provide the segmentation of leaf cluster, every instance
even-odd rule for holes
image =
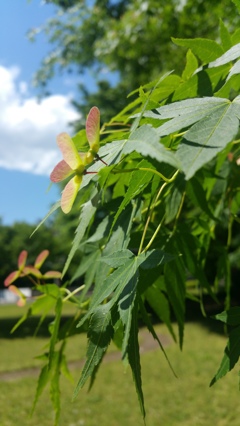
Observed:
[[[65,286],[61,289],[48,286],[42,288],[44,295],[55,300],[56,319],[52,328],[47,358],[48,362],[41,373],[36,399],[50,376],[53,401],[59,417],[59,370],[62,358],[62,346],[56,350],[64,334],[66,338],[72,327],[88,325],[88,345],[85,364],[74,394],[74,398],[89,378],[91,388],[103,358],[111,341],[115,342],[121,351],[123,360],[130,365],[143,417],[145,413],[138,336],[139,320],[147,326],[153,338],[157,340],[169,364],[171,364],[154,329],[152,313],[166,324],[172,337],[183,347],[186,304],[187,297],[200,304],[204,314],[204,295],[209,294],[216,303],[221,290],[225,293],[225,305],[227,312],[230,307],[232,263],[239,268],[239,252],[238,245],[240,203],[239,188],[240,184],[239,161],[240,80],[239,75],[240,42],[238,29],[231,35],[222,22],[221,27],[221,39],[219,43],[209,39],[174,39],[174,43],[187,49],[185,66],[180,75],[170,72],[143,86],[133,93],[133,98],[123,110],[101,128],[101,145],[98,159],[87,169],[98,173],[85,175],[76,202],[79,212],[78,223],[69,255],[63,271],[64,276],[76,252],[81,251],[82,256],[72,280],[82,277],[84,284],[72,294]],[[78,309],[78,319],[74,318],[69,330],[60,328],[61,305],[66,302],[74,303]],[[228,360],[216,375],[214,382],[231,368],[240,354],[228,349]],[[230,346],[238,340],[239,325],[230,336]],[[178,336],[173,332],[172,318],[178,322]]]

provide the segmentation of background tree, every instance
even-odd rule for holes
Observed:
[[[88,1],[49,0],[48,3],[55,3],[58,7],[57,14],[42,27],[53,47],[48,56],[43,59],[41,67],[36,75],[35,81],[45,89],[49,80],[57,71],[66,69],[70,72],[75,68],[80,74],[87,70],[95,75],[98,86],[97,93],[91,93],[83,85],[79,85],[81,102],[75,101],[75,105],[84,119],[76,124],[75,130],[83,126],[88,108],[93,104],[97,104],[101,110],[103,121],[108,121],[116,112],[120,111],[128,93],[145,83],[156,78],[166,70],[173,69],[178,73],[183,67],[185,51],[177,48],[171,41],[171,37],[185,38],[206,37],[214,39],[218,38],[218,31],[219,17],[224,15],[224,21],[229,30],[240,21],[230,0],[188,0],[181,5],[178,0],[151,0],[147,1],[137,0],[96,0],[90,5]],[[104,73],[106,69],[113,72],[117,72],[119,77],[118,83],[112,88],[109,82],[104,81]],[[31,34],[32,39],[37,30],[33,30]]]

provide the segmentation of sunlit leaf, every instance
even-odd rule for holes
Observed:
[[[214,61],[210,62],[208,66],[211,68],[211,67],[215,67],[223,65],[232,61],[240,57],[240,42],[232,47],[226,52],[222,55],[216,59]]]
[[[215,316],[216,319],[221,321],[229,325],[234,326],[240,325],[240,307],[236,306],[235,306],[226,311],[224,311],[216,315]]]
[[[172,38],[173,42],[179,46],[182,46],[191,49],[195,55],[199,57],[204,63],[208,63],[213,60],[218,58],[223,52],[222,48],[218,43],[213,40],[200,38],[188,39]]]
[[[123,154],[127,154],[135,151],[143,155],[143,156],[150,157],[160,162],[166,163],[178,168],[179,166],[178,160],[171,151],[167,150],[159,141],[159,136],[157,130],[147,125],[143,125],[134,132],[132,133],[130,137],[126,143],[122,152]]]
[[[229,335],[229,339],[226,347],[224,353],[220,366],[216,374],[213,378],[210,384],[211,387],[217,381],[221,378],[225,376],[228,372],[232,370],[238,361],[240,356],[240,327],[237,327],[230,331]]]
[[[86,356],[86,360],[85,364],[83,368],[81,377],[74,391],[73,397],[76,398],[80,390],[83,386],[88,378],[92,375],[95,369],[101,361],[101,360],[104,355],[113,335],[113,328],[111,322],[110,303],[104,305],[98,306],[92,315],[89,325],[88,334],[88,347]]]
[[[197,68],[198,68],[198,61],[194,54],[192,52],[190,48],[187,52],[186,59],[186,65],[184,70],[182,74],[182,78],[185,80],[189,79]]]

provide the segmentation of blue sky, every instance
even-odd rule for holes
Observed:
[[[68,123],[78,117],[71,103],[79,76],[72,74],[70,80],[67,74],[54,78],[50,83],[49,88],[52,94],[39,104],[36,97],[38,92],[31,84],[34,73],[38,68],[42,58],[52,49],[42,34],[35,43],[30,43],[26,35],[27,31],[34,27],[38,27],[54,14],[55,7],[40,0],[9,0],[0,2],[0,155],[0,217],[4,225],[12,224],[17,221],[25,221],[29,223],[37,223],[48,211],[52,203],[59,199],[59,189],[53,185],[48,193],[49,174],[56,163],[61,157],[56,145],[56,135],[63,131],[71,132]],[[87,87],[93,84],[91,76],[84,76]]]

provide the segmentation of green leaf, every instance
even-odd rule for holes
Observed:
[[[84,256],[79,265],[75,273],[72,277],[70,282],[74,282],[77,279],[85,274],[92,268],[93,268],[93,265],[97,264],[97,260],[99,259],[99,254],[101,254],[101,252],[98,252],[100,251],[96,249],[88,255]]]
[[[168,71],[162,76],[161,77],[154,80],[141,86],[142,88],[143,89],[148,90],[155,91],[158,86],[162,86],[161,82],[162,83],[164,80],[164,86],[166,83],[166,81],[171,75],[173,71]],[[138,93],[139,89],[135,89],[131,92],[130,92],[128,96],[130,96],[134,94]]]
[[[138,207],[138,203],[133,203],[133,205],[129,205],[122,214],[118,220],[116,226],[115,224],[114,230],[102,252],[103,257],[107,257],[112,255],[112,253],[123,250],[128,246],[129,242],[131,229],[135,215],[135,213]],[[103,282],[109,274],[109,266],[103,262],[99,262],[95,279],[95,284],[96,292],[98,287],[102,286]]]
[[[140,193],[141,193],[151,180],[153,176],[153,172],[152,174],[151,171],[138,170],[131,172],[131,177],[127,191],[123,200],[115,216],[112,225],[112,229],[121,213],[130,202]],[[143,160],[135,167],[138,168],[147,168],[152,169],[152,165],[145,160]]]
[[[66,378],[72,383],[74,383],[74,380],[72,374],[71,374],[69,369],[68,366],[66,355],[63,353],[62,352],[61,359],[61,371]]]
[[[156,267],[160,265],[164,265],[166,263],[170,262],[174,259],[175,259],[176,255],[174,254],[167,253],[162,250],[158,249],[154,249],[143,253],[138,256],[137,259],[138,265],[143,269],[151,269]]]
[[[157,105],[159,105],[159,101],[163,100],[169,97],[179,86],[182,82],[182,78],[176,75],[170,75],[165,79],[164,83],[154,90],[154,91],[151,96],[151,99],[157,103]]]
[[[210,386],[211,386],[216,383],[216,381],[225,376],[228,372],[232,370],[237,362],[238,362],[240,354],[240,326],[232,330],[229,334],[229,339],[226,347],[224,353],[220,366],[216,374],[213,378],[210,384]]]
[[[86,320],[95,310],[99,305],[113,293],[114,293],[110,303],[112,307],[116,301],[119,297],[125,287],[134,275],[136,271],[137,263],[134,257],[125,262],[125,264],[121,266],[105,279],[101,286],[97,286],[93,293],[90,306],[88,311],[80,321],[77,327],[80,327]]]
[[[198,67],[198,63],[197,59],[190,49],[187,52],[186,59],[186,63],[185,68],[182,74],[182,78],[185,80],[188,80],[196,70]]]
[[[113,141],[100,148],[99,153],[98,153],[101,158],[103,157],[105,162],[109,165],[114,164],[119,162],[121,156],[122,148],[123,150],[125,143],[126,145],[126,140],[119,140],[117,141]]]
[[[109,241],[104,249],[103,255],[105,256],[113,253],[113,252],[127,248],[129,243],[131,230],[133,222],[137,210],[139,207],[140,200],[133,200],[131,204],[128,205],[120,216],[117,221],[110,237]]]
[[[159,162],[167,163],[177,168],[179,167],[179,164],[175,157],[173,153],[165,148],[159,141],[159,137],[157,131],[149,125],[143,125],[132,133],[130,137],[126,143],[122,152],[124,154],[128,154],[135,151],[145,156],[151,157]],[[144,115],[148,116],[146,112]]]
[[[223,150],[229,142],[231,142],[237,134],[239,126],[240,108],[240,95],[232,102],[222,99],[222,104],[211,112],[188,130],[177,151],[176,155],[181,164],[187,180],[191,178],[201,167],[215,157],[217,153]]]
[[[145,117],[149,117],[161,120],[171,119],[156,129],[155,130],[159,136],[164,136],[186,128],[207,116],[222,108],[223,105],[229,105],[230,101],[227,99],[223,100],[222,98],[207,97],[203,98],[198,98],[188,99],[181,101],[175,102],[171,104],[160,107],[155,110],[157,112],[147,111],[144,115]]]
[[[113,253],[107,256],[103,256],[101,259],[101,261],[109,265],[110,267],[115,268],[119,267],[120,266],[125,265],[126,261],[134,256],[132,252],[131,251],[127,249],[123,249]]]
[[[151,321],[145,307],[143,302],[141,298],[139,298],[139,304],[142,318],[147,327],[149,331],[152,335],[155,340],[157,340],[158,343],[167,361],[169,366],[173,373],[175,377],[177,377],[170,362],[165,350],[158,336],[155,331]]]
[[[240,325],[240,307],[233,307],[226,311],[224,311],[214,316],[214,318],[223,322],[226,324],[233,326],[235,326]]]
[[[227,28],[224,24],[221,18],[220,21],[220,31],[221,43],[224,50],[225,51],[226,51],[232,47],[232,43],[231,36]]]
[[[88,347],[86,356],[87,358],[85,364],[83,368],[81,377],[74,391],[73,399],[75,399],[88,378],[92,375],[98,365],[101,361],[105,353],[113,335],[113,328],[111,324],[111,311],[110,313],[111,303],[106,304],[97,307],[91,317],[89,325],[88,334]]]
[[[55,419],[54,426],[58,426],[59,422],[61,406],[60,399],[60,384],[61,362],[61,354],[59,351],[55,352],[53,358],[52,367],[51,367],[53,371],[51,376],[50,387],[50,395],[52,403],[55,413]]]
[[[217,220],[214,216],[210,208],[209,203],[206,198],[206,194],[200,182],[194,177],[192,179],[188,181],[186,190],[189,197],[195,206],[199,207],[202,210],[213,220]]]
[[[240,28],[239,27],[232,33],[231,37],[232,43],[234,45],[240,42]]]
[[[169,188],[166,198],[165,197],[166,210],[165,217],[166,215],[165,223],[167,224],[171,222],[176,216],[178,212],[181,205],[183,196],[185,191],[186,182],[183,174],[182,173],[177,175],[177,177],[172,184],[170,184],[168,188]]]
[[[230,71],[229,73],[226,81],[228,81],[232,76],[240,73],[240,60],[238,60],[233,66]]]
[[[82,129],[73,136],[72,139],[78,151],[85,152],[87,152],[89,148],[89,145],[86,134],[86,130],[84,129]]]
[[[43,285],[38,285],[37,284],[36,289],[42,293],[51,297],[55,299],[56,302],[56,299],[60,294],[61,293],[58,285],[54,284],[45,284]],[[36,305],[34,303],[34,311],[37,312],[38,312],[41,306],[45,304],[45,301],[39,302],[35,301],[37,302]],[[38,298],[37,300],[39,300]]]
[[[216,42],[212,40],[208,39],[198,38],[190,39],[186,39],[172,38],[172,41],[179,46],[182,46],[188,48],[192,50],[194,54],[200,58],[202,62],[207,63],[216,59],[223,53],[223,50],[221,46]]]
[[[47,314],[55,305],[56,301],[55,297],[53,297],[50,295],[42,295],[37,298],[32,304],[29,308],[26,314],[21,317],[14,326],[11,331],[12,334],[22,323],[33,315],[41,314],[41,322]]]
[[[164,268],[164,277],[166,289],[168,297],[173,309],[176,318],[178,323],[179,333],[179,343],[181,350],[183,343],[183,337],[185,317],[185,296],[186,292],[185,283],[186,278],[185,275],[184,267],[179,259],[176,259],[174,263],[166,264]]]
[[[171,315],[170,308],[168,300],[165,295],[161,290],[159,287],[159,283],[160,277],[158,280],[154,282],[151,286],[149,286],[145,293],[145,296],[147,301],[160,320],[164,322],[167,326],[174,340],[176,341],[176,336],[173,329],[171,321]]]
[[[138,338],[138,304],[136,299],[132,314],[132,322],[130,335],[127,352],[128,360],[131,368],[136,390],[138,397],[139,402],[141,411],[143,418],[145,418],[145,414],[144,399],[142,389],[141,371],[140,356],[140,352]]]
[[[124,334],[122,346],[122,358],[124,359],[126,355],[130,336],[130,332],[132,323],[132,312],[134,305],[136,294],[138,279],[138,270],[131,278],[125,287],[119,298],[118,305],[118,309],[122,323],[124,327]]]
[[[222,85],[227,74],[229,70],[229,65],[222,65],[224,66],[213,68],[207,68],[201,69],[197,72],[195,72],[189,80],[182,82],[174,92],[171,100],[174,101],[184,100],[185,99],[199,97],[208,97],[213,95]]]
[[[61,316],[62,310],[62,301],[61,297],[58,297],[56,304],[55,311],[55,318],[52,324],[52,331],[50,340],[49,345],[49,365],[48,363],[49,370],[51,370],[53,362],[54,362],[55,350],[55,346],[58,340],[58,333],[60,325]]]
[[[206,288],[210,295],[216,300],[216,299],[206,277],[201,263],[198,259],[199,243],[198,239],[193,235],[187,225],[181,224],[175,234],[174,246],[172,247],[170,244],[171,250],[175,249],[180,254],[187,269],[199,282],[203,288]]]
[[[34,411],[37,403],[43,391],[47,384],[50,379],[50,372],[48,366],[49,365],[45,365],[41,370],[40,374],[38,378],[38,382],[37,384],[35,396],[31,412],[32,415]]]
[[[86,240],[86,243],[94,243],[99,241],[107,235],[107,233],[109,222],[109,217],[105,217],[100,223],[97,228],[94,234]]]
[[[79,220],[79,224],[76,230],[76,233],[73,242],[73,244],[70,251],[62,273],[62,276],[64,276],[76,251],[79,247],[79,245],[85,233],[92,218],[96,211],[98,199],[98,196],[96,196],[96,192],[95,190],[93,198],[87,202],[82,206],[80,215]]]
[[[209,68],[216,67],[226,64],[240,57],[240,43],[237,44],[233,46],[226,52],[217,59],[213,61],[208,64]]]
[[[240,12],[240,0],[231,0],[235,5],[237,7],[239,14]]]

